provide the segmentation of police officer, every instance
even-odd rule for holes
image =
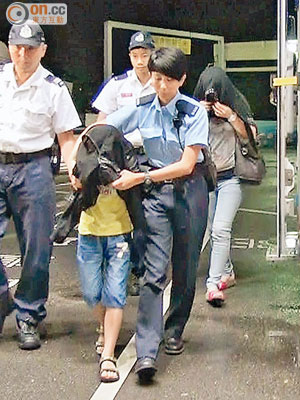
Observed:
[[[170,255],[172,262],[172,284],[170,308],[164,329],[165,349],[166,354],[180,354],[184,349],[182,334],[190,313],[194,297],[197,265],[207,220],[208,194],[206,181],[203,176],[201,163],[204,159],[200,147],[207,146],[208,130],[208,118],[204,107],[197,101],[181,94],[178,89],[182,86],[186,78],[186,58],[180,49],[172,48],[160,48],[151,54],[148,66],[152,76],[152,84],[157,94],[140,99],[138,106],[123,108],[106,117],[106,122],[125,132],[131,131],[138,127],[141,133],[150,168],[148,172],[135,173],[125,170],[121,171],[121,177],[112,184],[116,189],[123,190],[143,183],[147,185],[149,190],[143,202],[148,228],[144,263],[145,269],[144,282],[141,288],[138,312],[136,341],[137,357],[136,371],[142,381],[152,379],[156,371],[156,360],[163,330],[162,301]]]
[[[12,62],[3,66],[0,72],[0,239],[4,236],[7,225],[12,215],[21,252],[22,272],[13,300],[8,289],[8,283],[3,263],[0,260],[0,332],[2,329],[5,317],[16,307],[17,330],[20,348],[30,350],[40,347],[38,323],[46,317],[45,305],[48,296],[49,268],[52,245],[49,238],[54,226],[55,206],[55,187],[50,162],[50,150],[56,133],[63,157],[68,166],[69,157],[75,141],[72,129],[82,125],[65,84],[39,64],[47,49],[43,30],[35,21],[27,20],[24,24],[12,26],[9,35],[9,51]]]
[[[151,53],[155,46],[154,42],[151,36],[148,32],[139,32],[132,34],[129,45],[129,56],[133,69],[127,71],[120,75],[114,76],[108,81],[92,104],[94,108],[99,110],[97,121],[101,121],[108,115],[124,106],[131,105],[135,105],[137,99],[146,95],[156,93],[151,85],[150,74],[148,67],[148,63]],[[138,129],[127,134],[126,138],[136,147],[142,146],[141,136]]]

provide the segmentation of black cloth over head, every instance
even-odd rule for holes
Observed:
[[[239,115],[239,116],[244,122],[253,123],[253,117],[250,106],[244,95],[237,89],[228,76],[224,70],[219,67],[212,66],[208,66],[200,75],[198,81],[194,90],[194,96],[200,100],[204,100],[206,91],[210,89],[214,89],[220,102],[228,106]]]
[[[84,210],[95,205],[99,192],[98,185],[106,186],[111,183],[119,177],[121,170],[126,169],[133,171],[139,171],[137,160],[133,153],[133,149],[131,145],[115,127],[108,125],[95,125],[88,130],[82,138],[82,142],[79,147],[76,159],[76,165],[74,171],[74,175],[79,178],[82,184],[82,197],[83,195],[82,205]]]
[[[50,239],[61,244],[74,227],[78,224],[81,212],[96,204],[99,193],[99,185],[106,185],[117,179],[120,175],[121,170],[127,169],[133,172],[139,172],[139,166],[133,147],[115,127],[108,125],[95,125],[90,127],[83,136],[77,154],[75,167],[73,172],[75,176],[79,178],[82,184],[82,189],[71,196],[70,201],[65,211],[59,218],[55,229]],[[122,191],[117,191],[121,198],[125,201],[130,218],[135,230],[134,236],[140,238],[133,240],[140,256],[143,252],[143,247],[144,233],[146,229],[146,223],[142,206],[142,196],[140,184],[130,189]],[[132,250],[132,259],[136,253]]]

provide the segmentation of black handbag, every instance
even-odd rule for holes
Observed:
[[[236,135],[235,156],[235,174],[239,177],[241,182],[243,183],[260,184],[266,173],[266,168],[264,160],[255,142],[250,126],[246,123],[245,123],[248,139],[243,139]]]

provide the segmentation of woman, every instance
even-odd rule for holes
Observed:
[[[141,380],[150,380],[156,372],[156,359],[163,335],[165,340],[164,345],[166,354],[180,354],[184,349],[182,335],[190,314],[195,292],[196,272],[199,259],[199,252],[206,227],[208,198],[206,181],[203,176],[201,163],[204,159],[200,148],[207,145],[208,129],[208,121],[204,107],[195,100],[183,95],[179,91],[186,78],[187,61],[182,51],[175,48],[159,48],[152,53],[148,65],[156,95],[140,99],[137,107],[125,107],[108,116],[106,122],[126,133],[138,128],[141,133],[149,165],[149,171],[137,173],[123,170],[120,178],[112,184],[117,190],[125,190],[142,183],[146,184],[148,188],[143,204],[147,225],[147,237],[144,261],[145,272],[141,289],[138,312],[136,341],[137,357],[136,372]],[[167,277],[166,272],[169,264],[170,254],[172,261],[172,287],[169,313],[163,330],[163,319],[162,310],[163,292]]]
[[[249,104],[245,98],[233,84],[222,68],[209,66],[201,74],[195,89],[194,94],[207,109],[209,117],[209,140],[212,157],[217,169],[217,185],[215,191],[210,193],[208,225],[211,237],[211,250],[207,283],[206,301],[214,307],[221,307],[224,301],[224,290],[235,284],[235,275],[230,256],[230,248],[232,224],[242,199],[239,177],[235,175],[235,148],[236,136],[248,140],[247,131],[255,136],[256,132]]]

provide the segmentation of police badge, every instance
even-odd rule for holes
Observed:
[[[32,31],[29,25],[24,25],[21,29],[19,33],[19,34],[21,37],[26,39],[32,37],[33,35],[32,36]]]

